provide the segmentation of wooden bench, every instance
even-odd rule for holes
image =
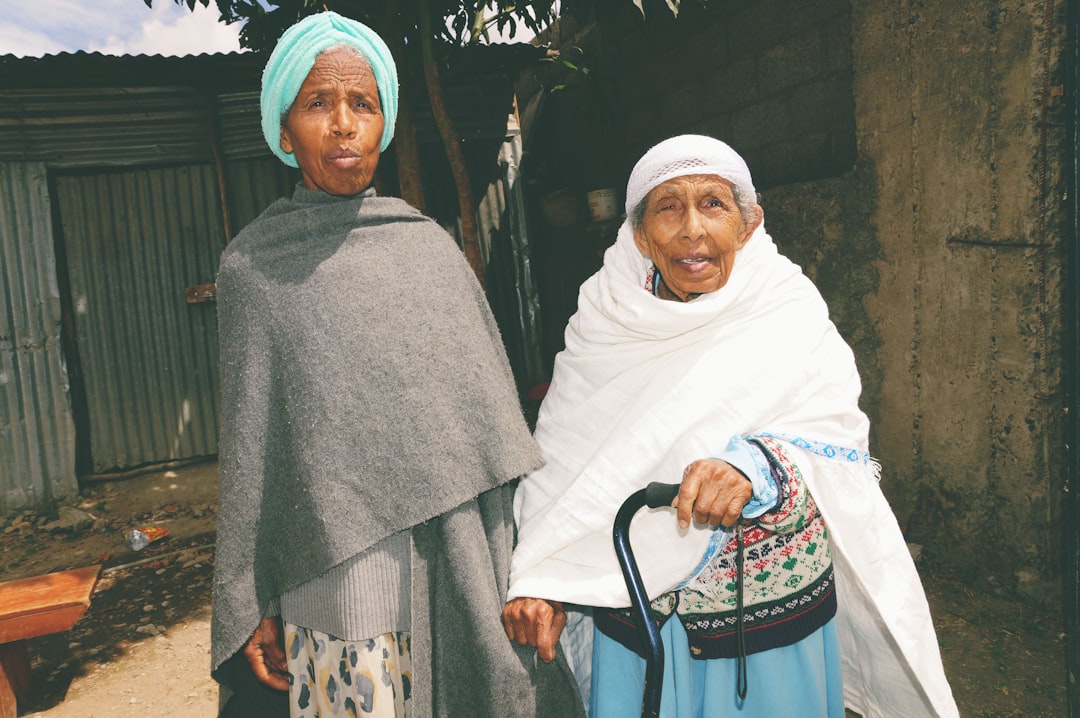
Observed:
[[[87,610],[101,570],[100,564],[77,569],[4,582],[0,583],[0,718],[17,718],[17,699],[27,699],[31,688],[30,660],[27,639],[69,630]]]

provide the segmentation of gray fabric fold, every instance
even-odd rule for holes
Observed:
[[[398,199],[377,197],[373,191],[343,199],[298,186],[291,198],[279,200],[236,237],[224,253],[217,278],[221,357],[222,411],[218,545],[213,596],[212,668],[237,652],[278,596],[396,533],[434,519],[535,468],[541,461],[521,414],[518,396],[497,328],[482,290],[453,240],[437,224]]]
[[[585,718],[586,713],[565,657],[559,648],[556,660],[548,665],[539,660],[536,648],[511,643],[504,633],[500,616],[505,602],[514,531],[511,487],[505,486],[490,491],[444,515],[413,529],[413,612],[412,625],[413,679],[413,715],[447,718]],[[417,596],[429,597],[430,605],[417,606]]]

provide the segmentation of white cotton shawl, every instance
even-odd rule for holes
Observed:
[[[578,310],[566,329],[566,349],[557,356],[552,385],[541,409],[535,436],[547,464],[524,479],[515,499],[520,535],[513,562],[512,594],[555,598],[595,606],[627,606],[629,601],[609,536],[616,509],[629,494],[651,481],[678,482],[687,463],[722,452],[731,436],[765,432],[803,436],[862,451],[867,449],[868,421],[857,405],[860,384],[852,353],[831,323],[821,295],[795,264],[780,255],[764,229],[759,227],[736,258],[732,275],[723,289],[684,303],[661,300],[643,288],[649,263],[637,250],[628,222],[606,254],[603,268],[581,287]],[[679,530],[669,510],[640,513],[633,524],[636,553],[650,595],[659,595],[686,580],[697,566],[714,533],[703,529]]]
[[[639,253],[628,220],[606,253],[603,266],[580,289],[578,310],[566,329],[566,349],[557,356],[551,387],[540,412],[535,437],[547,463],[522,480],[514,502],[520,537],[512,559],[509,597],[533,596],[588,606],[623,607],[630,603],[612,545],[611,528],[617,508],[629,494],[653,481],[678,482],[687,463],[722,452],[730,436],[767,433],[825,443],[867,458],[869,422],[857,405],[861,387],[853,354],[830,321],[826,305],[809,279],[778,251],[762,225],[737,255],[726,286],[687,303],[661,300],[643,288],[650,262]],[[832,536],[838,584],[838,627],[841,638],[847,704],[865,716],[956,716],[957,711],[941,665],[936,639],[921,584],[895,519],[877,483],[877,466],[872,462],[822,459],[806,451],[800,465]],[[671,508],[639,512],[633,523],[633,548],[650,597],[679,586],[693,576],[715,536],[707,527],[679,531]],[[676,175],[653,172],[655,184]],[[627,195],[645,196],[633,181]]]

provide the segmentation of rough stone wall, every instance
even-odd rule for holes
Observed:
[[[1062,486],[1065,477],[1062,392],[1062,328],[1064,100],[1057,91],[1065,33],[1063,0],[931,3],[918,0],[774,0],[739,4],[714,0],[703,10],[688,2],[677,21],[647,3],[648,22],[618,8],[592,27],[573,27],[563,39],[591,50],[598,59],[605,103],[618,122],[575,154],[585,175],[604,146],[616,159],[615,185],[622,189],[633,162],[656,140],[682,132],[703,132],[727,140],[747,158],[763,196],[767,227],[783,252],[802,265],[824,294],[838,328],[855,350],[864,384],[863,407],[872,419],[872,452],[883,462],[883,487],[909,540],[923,545],[927,556],[962,572],[987,573],[1033,597],[1056,602],[1062,570]]]

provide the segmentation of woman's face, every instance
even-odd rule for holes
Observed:
[[[284,121],[281,134],[281,149],[295,154],[306,187],[336,195],[348,196],[360,193],[370,185],[378,162],[384,125],[377,85],[370,67],[366,61],[346,49],[332,49],[319,55],[301,87]]]
[[[754,216],[744,218],[735,200],[730,182],[715,175],[691,175],[671,179],[653,188],[646,197],[642,223],[635,231],[635,243],[644,256],[650,257],[660,273],[664,283],[682,302],[697,295],[715,291],[724,286],[730,276],[737,251],[742,248],[762,219],[760,208],[754,204]]]

